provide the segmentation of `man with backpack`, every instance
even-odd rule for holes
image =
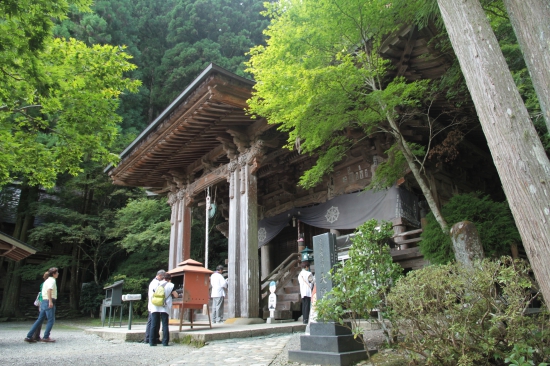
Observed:
[[[158,324],[157,328],[152,329],[152,320],[151,316],[152,310],[152,305],[151,301],[155,290],[158,286],[163,279],[164,281],[165,271],[161,269],[157,273],[156,277],[150,282],[148,290],[148,319],[146,327],[145,338],[144,343],[149,343],[152,338],[155,344],[161,342],[159,341],[160,335],[159,337],[160,324]]]
[[[178,297],[177,293],[174,289],[174,285],[171,281],[171,274],[165,272],[164,280],[160,281],[158,285],[154,290],[150,303],[151,313],[151,329],[160,329],[160,323],[162,323],[163,336],[162,341],[163,346],[168,346],[169,340],[169,325],[168,321],[169,317],[169,312],[172,306],[172,297]],[[149,342],[150,346],[156,346],[157,343],[150,333]]]

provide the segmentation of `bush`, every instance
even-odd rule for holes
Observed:
[[[507,356],[513,354],[515,344],[524,349],[532,349],[531,359],[538,363],[547,360],[550,347],[549,313],[543,305],[541,313],[535,316],[526,316],[525,311],[536,294],[531,294],[532,282],[529,276],[529,266],[521,261],[514,261],[507,256],[499,260],[486,260],[476,263],[473,269],[456,264],[430,266],[420,270],[410,272],[393,287],[388,297],[388,303],[394,312],[393,326],[403,338],[400,346],[426,358],[427,365],[478,365],[501,364]]]
[[[80,296],[80,310],[85,314],[89,314],[93,318],[98,315],[99,310],[101,305],[104,298],[104,294],[102,286],[94,282],[82,283],[82,290]]]
[[[487,196],[481,198],[479,193],[470,193],[453,196],[447,204],[443,206],[441,211],[450,227],[458,222],[467,220],[474,223],[479,233],[486,257],[498,258],[503,255],[509,255],[511,245],[520,243],[521,239],[507,202],[494,202]],[[422,253],[427,260],[434,264],[445,264],[455,260],[450,237],[442,232],[432,213],[426,216],[427,224],[422,234],[422,240],[419,244]]]

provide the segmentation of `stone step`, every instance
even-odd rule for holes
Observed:
[[[277,300],[280,301],[290,301],[297,302],[301,301],[300,298],[300,293],[283,293],[285,294],[281,294],[277,295]]]
[[[298,286],[285,286],[283,290],[285,291],[283,292],[287,294],[296,293],[300,293],[300,287]]]
[[[275,310],[274,313],[274,318],[278,320],[282,320],[293,319],[292,314],[293,316],[292,311],[288,310]],[[266,319],[270,317],[270,312],[268,311],[263,311],[263,319]]]
[[[276,308],[276,310],[292,310],[292,301],[277,301]]]

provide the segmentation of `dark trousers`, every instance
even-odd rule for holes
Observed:
[[[163,346],[167,346],[169,342],[169,333],[168,314],[164,312],[152,312],[151,317],[152,329],[160,329],[160,323],[162,323],[163,336],[162,341]],[[150,334],[149,343],[151,346],[156,344],[154,340]]]
[[[302,307],[303,323],[306,324],[308,323],[309,319],[310,310],[311,304],[311,297],[304,296],[306,297],[302,297]]]
[[[152,321],[151,312],[148,312],[148,318],[146,327],[145,338],[145,343],[150,343],[150,335],[153,334],[153,339],[155,343],[160,343],[160,337],[159,333],[160,327],[160,323],[157,323],[156,327],[152,330]]]
[[[37,341],[39,341],[41,340],[40,336],[42,325],[44,323],[40,324],[39,323],[38,327],[34,333],[31,339],[33,339]]]

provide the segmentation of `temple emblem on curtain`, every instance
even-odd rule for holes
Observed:
[[[266,238],[267,234],[267,233],[265,228],[263,227],[258,230],[258,239],[261,244]]]
[[[339,214],[339,212],[338,207],[332,206],[332,207],[328,209],[326,214],[325,217],[330,224],[331,222],[331,224],[338,220]]]

